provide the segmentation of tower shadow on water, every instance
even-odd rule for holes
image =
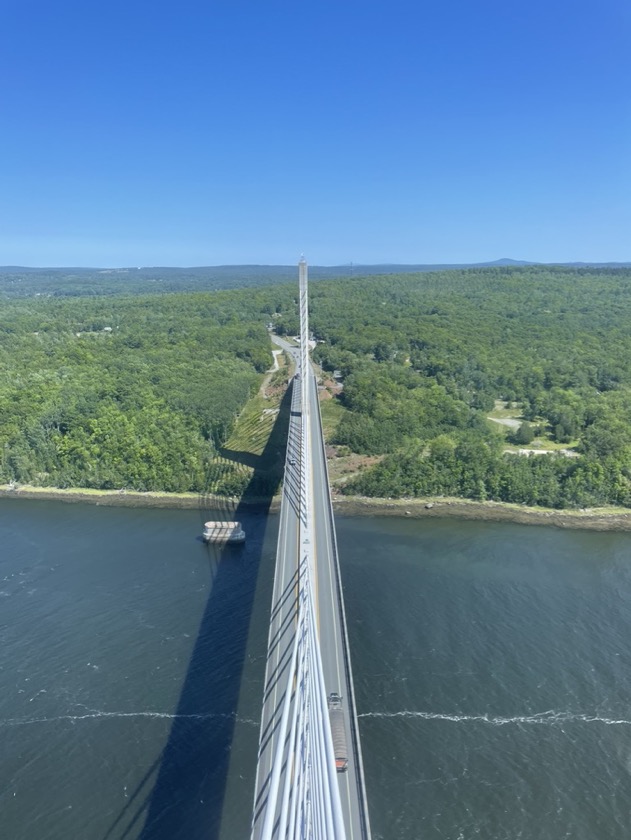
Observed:
[[[239,503],[226,501],[218,513],[217,497],[202,496],[200,507],[207,518],[212,504],[212,516],[243,521],[249,538],[252,529],[256,548],[252,554],[250,538],[247,543],[247,561],[240,561],[240,547],[208,545],[208,553],[213,579],[166,745],[102,840],[219,840],[226,787],[249,629],[264,543],[266,516],[282,479],[291,397],[291,386],[285,394],[264,451],[253,463],[251,453],[222,451],[226,459],[254,467],[254,472]],[[241,807],[251,812],[254,790]]]

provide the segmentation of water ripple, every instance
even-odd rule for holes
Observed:
[[[358,718],[417,718],[425,720],[437,720],[455,722],[479,722],[499,726],[511,724],[535,724],[554,725],[579,722],[588,723],[601,723],[605,725],[631,725],[631,720],[610,718],[598,715],[578,714],[565,711],[558,711],[550,710],[527,716],[516,716],[512,717],[494,716],[488,714],[480,715],[454,715],[405,710],[396,712],[370,712],[359,714]]]
[[[240,723],[259,727],[260,721],[244,718],[240,718],[235,714],[174,714],[152,711],[128,712],[107,712],[95,710],[84,714],[34,718],[17,718],[0,720],[0,727],[18,726],[65,721],[75,722],[92,719],[115,718],[156,718],[173,720],[180,719],[200,720],[223,719],[231,719]]]

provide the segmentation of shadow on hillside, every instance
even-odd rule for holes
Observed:
[[[202,521],[211,517],[244,521],[249,537],[245,546],[207,546],[213,579],[166,746],[101,840],[217,840],[219,836],[248,634],[263,547],[267,514],[282,477],[288,429],[291,394],[291,387],[285,395],[265,449],[253,465],[254,473],[239,503],[227,501],[219,506],[215,497],[201,496]],[[252,801],[243,802],[243,809],[252,809]]]
[[[222,447],[219,451],[219,455],[229,461],[237,463],[241,465],[249,467],[256,470],[261,456],[258,456],[250,452],[244,451],[230,450]]]

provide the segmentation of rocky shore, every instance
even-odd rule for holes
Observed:
[[[390,499],[342,496],[335,494],[333,498],[334,511],[342,515],[393,516],[453,518],[508,522],[594,530],[631,531],[631,509],[610,507],[575,510],[554,510],[488,501],[480,502],[456,498]],[[33,487],[25,485],[1,485],[0,497],[88,503],[105,506],[124,506],[149,508],[200,509],[224,508],[233,511],[239,503],[239,499],[189,493],[134,492],[123,490],[99,490],[75,488],[68,489]],[[280,497],[276,496],[269,509],[274,512],[280,510]],[[253,506],[267,505],[265,500],[249,499],[246,504]]]
[[[560,510],[539,508],[491,501],[480,502],[457,498],[413,499],[379,499],[364,497],[353,497],[333,496],[334,511],[344,515],[396,516],[452,518],[513,522],[518,523],[594,530],[631,531],[631,510],[613,507],[576,510]]]

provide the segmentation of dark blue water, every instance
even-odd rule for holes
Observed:
[[[339,522],[355,674],[374,836],[386,838],[476,838],[546,840],[628,837],[631,800],[631,536],[498,524],[353,519]]]
[[[200,540],[202,515],[194,511],[154,511],[4,500],[0,501],[0,745],[2,836],[12,840],[50,838],[173,840],[177,838],[218,837],[222,810],[230,795],[231,759],[236,763],[235,780],[254,785],[253,757],[239,758],[241,747],[257,750],[261,666],[248,670],[248,664],[264,661],[266,633],[250,635],[253,616],[264,627],[265,609],[259,616],[254,604],[259,581],[271,580],[274,555],[274,522],[266,545],[267,519],[253,514],[247,523],[248,541],[244,548],[208,549]],[[250,793],[239,793],[249,801],[223,823],[229,836],[237,836],[249,823]],[[257,602],[270,602],[263,591]]]
[[[631,608],[631,536],[490,523],[397,519],[339,518],[338,533],[373,833],[375,838],[557,840],[561,838],[627,840],[631,800]],[[187,840],[248,837],[277,520],[253,514],[245,524],[249,539],[244,547],[211,552],[198,540],[203,518],[199,512],[122,509],[2,499],[0,503],[0,836],[16,840]]]

